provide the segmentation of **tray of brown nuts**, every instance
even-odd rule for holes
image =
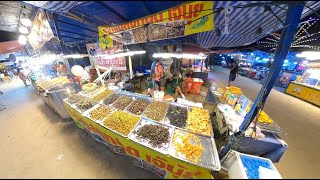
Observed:
[[[91,108],[97,104],[97,102],[92,100],[91,98],[86,98],[77,103],[75,105],[76,108],[75,109],[81,112],[81,113]]]
[[[75,103],[79,102],[87,97],[84,96],[79,94],[74,94],[76,95],[73,95],[66,99],[66,102],[70,104],[71,105],[75,104]]]
[[[135,97],[129,96],[124,96],[122,97],[121,97],[116,101],[112,104],[112,107],[120,110],[123,110],[132,103],[135,99]]]
[[[159,122],[163,121],[164,118],[167,112],[169,105],[170,104],[164,101],[160,101],[159,100],[151,102],[143,114],[144,119],[145,118]]]
[[[115,111],[113,112],[103,120],[100,124],[110,130],[117,134],[124,137],[128,137],[129,134],[134,128],[138,123],[140,121],[140,117],[136,116],[120,110],[121,111]]]
[[[143,114],[143,113],[146,109],[148,105],[152,102],[152,99],[140,97],[137,97],[136,100],[133,101],[125,110],[125,111],[139,116]]]
[[[124,94],[120,93],[114,93],[110,95],[105,99],[103,100],[103,104],[107,105],[111,105],[120,98],[124,96]]]
[[[116,110],[112,108],[102,104],[98,104],[96,105],[92,108],[89,110],[85,112],[84,111],[84,116],[85,116],[94,121],[97,121],[95,122],[101,121],[109,115],[114,111]]]
[[[167,154],[169,153],[169,149],[172,136],[173,136],[174,128],[142,118],[141,120],[132,132],[128,136],[131,140],[148,147],[152,149],[160,152],[163,154]]]

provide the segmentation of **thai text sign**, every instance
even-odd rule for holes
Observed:
[[[154,41],[164,39],[174,38],[193,34],[208,31],[213,30],[214,26],[213,5],[213,1],[195,1],[180,5],[164,11],[123,24],[115,26],[99,26],[98,28],[100,45],[102,49],[114,46],[115,43],[126,44],[133,44],[147,42],[147,40]]]
[[[153,150],[148,148],[128,139],[121,136],[107,129],[106,128],[82,115],[68,104],[64,102],[64,106],[78,127],[85,130],[87,132],[96,140],[108,146],[112,150],[120,154],[124,154],[129,156],[136,160],[141,162],[140,166],[149,170],[165,178],[207,178],[205,179],[212,178],[210,171],[211,170],[198,166],[176,159],[172,157]]]

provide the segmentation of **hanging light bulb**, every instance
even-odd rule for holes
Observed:
[[[24,26],[20,26],[18,30],[21,34],[28,34],[29,32],[28,28]]]
[[[22,17],[20,21],[21,21],[21,22],[24,26],[31,27],[32,23],[30,19],[24,16],[25,17]]]
[[[19,35],[19,39],[18,40],[19,44],[25,45],[27,41],[27,37],[24,35]]]

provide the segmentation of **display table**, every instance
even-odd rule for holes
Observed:
[[[293,81],[292,81],[287,88],[286,87],[285,93],[296,97],[306,101],[320,107],[320,89],[319,89],[315,87],[309,86],[305,84],[300,83]]]
[[[163,178],[212,178],[211,171],[218,171],[221,169],[218,154],[213,137],[209,138],[212,142],[213,146],[209,150],[205,145],[204,148],[203,155],[208,156],[208,152],[213,151],[212,161],[210,165],[205,166],[201,166],[196,163],[191,163],[171,155],[171,149],[172,145],[170,142],[170,149],[168,154],[166,154],[154,149],[143,145],[131,139],[131,135],[123,136],[111,129],[104,126],[100,123],[91,119],[84,113],[79,112],[74,106],[68,103],[65,98],[64,105],[74,122],[79,128],[83,129],[93,138],[97,141],[106,145],[113,151],[120,154],[124,155],[129,156],[133,164],[139,167],[142,167],[158,175]],[[206,159],[202,159],[199,163]],[[176,128],[173,129],[176,131]]]

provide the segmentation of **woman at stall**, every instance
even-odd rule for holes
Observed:
[[[173,76],[170,80],[171,82],[171,86],[174,93],[175,91],[174,98],[176,101],[179,94],[180,94],[184,100],[186,98],[182,91],[183,80],[182,71],[183,70],[175,69],[175,73],[174,71]]]
[[[58,65],[59,65],[57,69],[57,72],[58,76],[65,76],[63,75],[67,76],[68,74],[67,73],[68,71],[66,66],[63,62],[59,62]]]

